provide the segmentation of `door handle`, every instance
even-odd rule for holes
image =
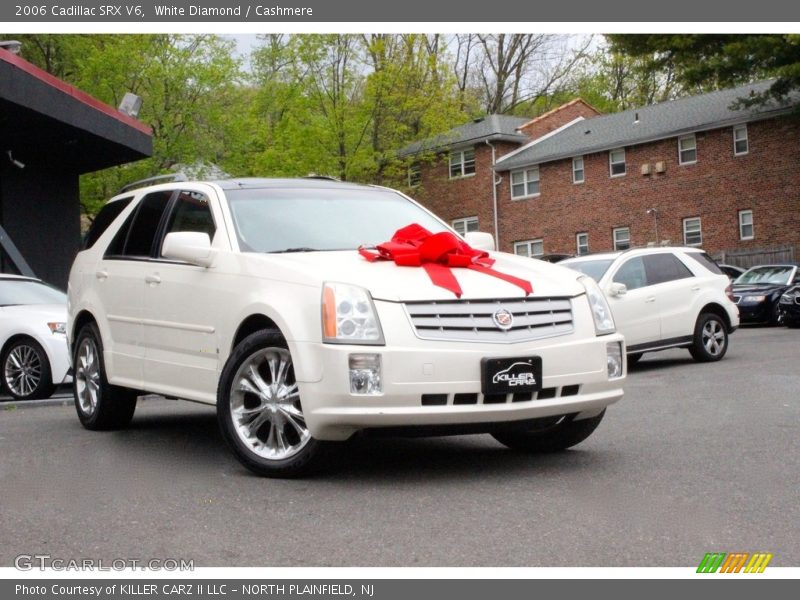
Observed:
[[[645,303],[651,303],[655,302],[656,299],[655,296],[650,296],[645,299]]]
[[[701,288],[701,286],[697,285],[691,287],[691,291],[699,291]]]
[[[159,275],[157,274],[150,274],[145,276],[145,279],[146,283],[151,284],[159,284],[161,283],[161,279]]]
[[[95,273],[97,279],[102,281],[108,278],[108,271],[104,270],[100,270]]]

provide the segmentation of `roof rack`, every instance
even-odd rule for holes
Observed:
[[[318,174],[314,173],[310,173],[302,178],[307,179],[326,180],[340,182],[340,179],[333,176]]]
[[[136,181],[128,184],[122,187],[119,193],[124,193],[130,190],[148,186],[157,183],[180,182],[186,181],[188,180],[186,176],[182,171],[177,173],[154,176]]]

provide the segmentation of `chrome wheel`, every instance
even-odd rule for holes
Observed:
[[[82,340],[78,349],[75,370],[75,388],[79,406],[84,415],[90,416],[95,412],[100,394],[100,366],[97,346],[93,339],[87,337]]]
[[[276,461],[289,458],[300,452],[311,439],[302,411],[297,384],[294,380],[294,374],[290,352],[283,348],[271,347],[256,351],[243,362],[234,375],[230,392],[230,411],[234,428],[239,438],[250,451],[263,458]]]
[[[718,356],[725,349],[726,337],[725,332],[721,323],[715,319],[709,319],[702,328],[701,339],[702,343],[708,354],[714,357]]]
[[[12,348],[6,358],[4,369],[5,382],[13,395],[20,397],[26,397],[32,394],[40,386],[42,378],[42,360],[37,350],[29,345],[21,344]]]

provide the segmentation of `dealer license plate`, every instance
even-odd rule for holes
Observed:
[[[541,357],[536,356],[532,357],[498,358],[483,358],[481,362],[482,376],[482,393],[487,394],[497,394],[539,391],[542,387],[542,362]]]

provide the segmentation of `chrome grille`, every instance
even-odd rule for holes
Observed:
[[[740,303],[741,297],[740,295],[733,295],[733,299],[734,303],[738,305]]]
[[[456,300],[425,302],[407,302],[405,306],[418,336],[423,339],[440,340],[510,343],[568,334],[574,331],[571,300],[567,298],[520,298],[497,300]],[[501,330],[492,318],[499,309],[505,309],[513,315],[513,324],[509,330]]]

